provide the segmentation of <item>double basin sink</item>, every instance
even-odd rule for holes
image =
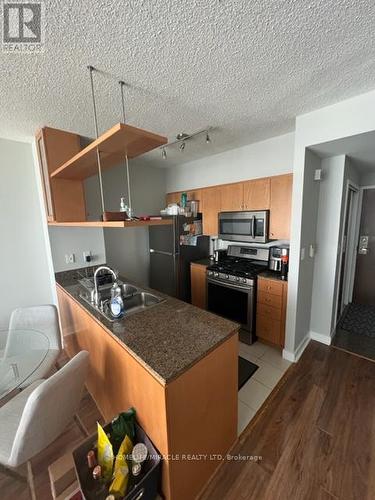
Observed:
[[[166,300],[165,299],[154,294],[146,291],[131,284],[125,283],[120,284],[122,298],[124,303],[125,315],[121,318],[115,318],[112,314],[110,308],[111,287],[104,287],[99,289],[100,295],[99,305],[97,305],[92,301],[90,293],[82,290],[79,295],[90,307],[100,314],[106,319],[111,322],[119,321],[125,317],[140,312],[144,311]]]

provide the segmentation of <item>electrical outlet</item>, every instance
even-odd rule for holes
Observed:
[[[68,264],[70,264],[75,262],[75,257],[74,253],[70,254],[65,254],[65,262]]]
[[[84,251],[83,254],[83,259],[85,263],[89,263],[93,260],[92,259],[91,251]]]

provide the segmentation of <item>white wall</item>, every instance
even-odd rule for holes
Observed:
[[[309,188],[304,185],[305,174],[308,167],[306,163],[306,148],[337,139],[375,130],[375,92],[373,91],[322,109],[297,117],[296,122],[294,162],[293,198],[292,211],[291,244],[289,280],[288,287],[288,302],[286,340],[287,350],[294,354],[298,353],[298,349],[307,339],[309,334],[310,314],[306,314],[307,305],[309,301],[311,306],[312,285],[309,279],[309,273],[305,274],[305,269],[311,267],[308,261],[300,261],[301,248],[308,240],[315,241],[315,227],[308,228],[316,210],[312,203],[304,203],[305,199],[310,197]],[[301,229],[305,227],[304,234]]]
[[[334,301],[335,294],[337,267],[340,248],[340,236],[341,218],[344,192],[345,156],[341,155],[324,159],[321,164],[322,172],[322,179],[320,186],[316,239],[316,250],[311,309],[310,332],[314,338],[326,337],[325,341],[329,344],[333,325]]]
[[[360,176],[359,185],[362,186],[375,186],[375,172],[368,172],[366,173],[365,173]]]
[[[48,249],[45,217],[39,196],[41,194],[39,174],[34,160],[32,144],[0,139],[0,260],[2,264],[1,275],[0,327],[7,327],[11,311],[17,307],[41,304],[54,302],[55,297],[51,277],[51,262]]]
[[[186,190],[214,185],[229,183],[256,178],[267,177],[292,172],[293,167],[294,133],[284,134],[270,139],[227,151],[181,165],[168,168],[167,175],[167,192]]]
[[[301,201],[302,193],[306,193],[303,199],[303,209],[306,216],[302,224],[299,228],[301,248],[304,250],[304,256],[300,253],[301,262],[290,262],[288,280],[288,309],[287,314],[290,315],[294,308],[298,307],[299,313],[294,326],[293,335],[286,335],[285,350],[286,357],[290,359],[294,359],[294,353],[300,349],[306,341],[305,338],[309,330],[310,317],[311,313],[311,299],[314,269],[314,259],[309,256],[309,249],[310,245],[315,246],[316,229],[318,210],[319,188],[319,183],[314,180],[314,173],[321,165],[321,161],[319,157],[309,150],[306,150],[304,154],[304,164],[306,167],[303,172],[302,185],[296,193],[294,177],[293,180],[292,221],[294,216],[294,207]],[[301,283],[305,286],[297,287],[291,286],[290,277],[299,266],[300,272],[300,277]],[[293,231],[290,236],[293,240]]]
[[[109,228],[104,230],[104,238],[106,258],[108,264],[118,270],[124,275],[142,285],[149,285],[149,251],[148,228],[121,229]],[[130,174],[132,197],[132,205],[137,215],[145,215],[160,214],[160,209],[165,207],[166,183],[166,170],[141,164],[140,162],[135,163],[130,162]],[[121,165],[104,173],[103,180],[105,195],[105,202],[107,210],[119,210],[120,198],[126,194],[126,175],[124,166]],[[87,206],[90,218],[98,218],[100,211],[100,202],[97,177],[92,177],[86,181],[85,186]]]
[[[54,269],[57,272],[106,263],[106,258],[103,230],[99,228],[60,227],[49,226],[49,233]],[[83,251],[90,251],[92,256],[92,261],[89,263],[84,262]],[[66,263],[65,254],[75,254],[75,263]]]

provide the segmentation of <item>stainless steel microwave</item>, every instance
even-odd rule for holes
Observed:
[[[243,242],[268,243],[269,217],[269,213],[268,209],[263,211],[251,211],[223,212],[219,213],[219,238],[225,240]]]

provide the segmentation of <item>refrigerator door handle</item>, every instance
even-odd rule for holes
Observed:
[[[153,249],[149,249],[150,253],[159,254],[169,256],[174,256],[176,255],[170,252],[161,251],[157,251]]]

